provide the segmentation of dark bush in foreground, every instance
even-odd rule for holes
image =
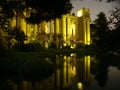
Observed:
[[[14,54],[11,54],[10,56],[1,58],[0,63],[0,72],[1,76],[6,77],[11,77],[19,79],[42,79],[51,75],[54,71],[53,64],[49,61],[51,60],[46,60],[45,58],[41,58],[38,56],[31,53],[32,54],[26,54],[22,53],[22,54],[20,53],[19,55],[14,53],[15,56],[13,56],[15,57],[11,56],[12,55]]]
[[[21,43],[16,43],[18,44],[15,44],[13,48],[19,51],[26,51],[24,52],[29,51],[41,51],[39,50],[43,49],[42,45],[38,43],[29,43],[25,44]]]

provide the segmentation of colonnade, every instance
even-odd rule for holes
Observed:
[[[43,21],[42,23],[38,24],[33,24],[35,25],[26,22],[23,18],[19,17],[15,18],[17,17],[14,17],[11,24],[13,28],[13,26],[15,26],[20,27],[29,38],[33,32],[34,33],[34,37],[38,32],[44,31],[44,32],[58,35],[59,33],[63,38],[64,42],[68,45],[72,44],[70,42],[72,36],[72,39],[74,39],[74,43],[78,43],[79,42],[84,44],[88,44],[89,46],[90,42],[90,20],[89,9],[85,8],[82,9],[77,12],[82,11],[82,15],[81,16],[77,16],[70,14],[62,15],[62,17],[61,18],[57,18],[54,20],[50,20],[49,22]]]
[[[50,23],[50,33],[57,34],[61,34],[63,36],[63,40],[67,42],[66,43],[70,44],[70,37],[73,36],[77,44],[79,41],[80,43],[87,44],[89,45],[90,43],[90,20],[89,9],[84,8],[80,10],[82,10],[82,16],[78,17],[80,16],[74,16],[70,14],[63,15],[61,18],[58,18],[54,20],[52,20],[48,23]]]

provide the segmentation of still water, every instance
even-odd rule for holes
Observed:
[[[56,57],[54,59],[54,60],[50,58],[47,59],[54,63],[55,72],[51,75],[48,77],[41,80],[35,80],[23,79],[19,80],[11,78],[7,79],[0,81],[0,90],[120,90],[120,58],[115,56],[114,58],[113,56],[101,57],[97,58],[97,56],[88,56],[90,55],[85,56],[81,56],[74,54],[72,54],[68,56],[62,55],[56,55]]]

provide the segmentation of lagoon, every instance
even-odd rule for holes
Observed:
[[[54,70],[49,74],[45,75],[44,79],[42,74],[42,79],[40,74],[37,78],[34,77],[34,74],[33,76],[29,78],[24,77],[24,78],[13,77],[9,77],[9,75],[0,77],[0,90],[120,90],[120,57],[118,56],[106,55],[108,56],[84,55],[80,56],[82,55],[71,53],[73,54],[68,55],[64,55],[60,54],[55,56],[56,57],[48,57],[42,60],[46,60],[53,64]],[[38,68],[37,72],[39,72],[39,70]],[[41,73],[37,73],[39,74]],[[27,76],[29,77],[29,75]]]

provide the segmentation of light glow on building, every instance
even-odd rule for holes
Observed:
[[[21,30],[23,30],[28,38],[29,39],[33,31],[34,31],[34,37],[36,37],[37,33],[40,32],[45,32],[47,34],[58,35],[58,34],[62,36],[63,40],[63,45],[65,46],[67,45],[72,47],[73,48],[75,47],[74,43],[75,44],[80,42],[86,45],[90,45],[90,20],[89,9],[87,8],[82,8],[82,9],[77,11],[77,16],[75,16],[71,14],[62,15],[62,17],[60,18],[56,18],[55,20],[51,20],[48,22],[44,21],[39,24],[33,24],[35,25],[26,22],[22,17],[18,17],[17,19],[15,18],[12,19],[11,25],[12,27],[17,26],[21,28]],[[27,16],[27,11],[26,13],[26,18]],[[72,36],[72,41],[71,39]]]
[[[83,13],[82,10],[78,10],[77,12],[77,16],[80,17],[82,17]]]

